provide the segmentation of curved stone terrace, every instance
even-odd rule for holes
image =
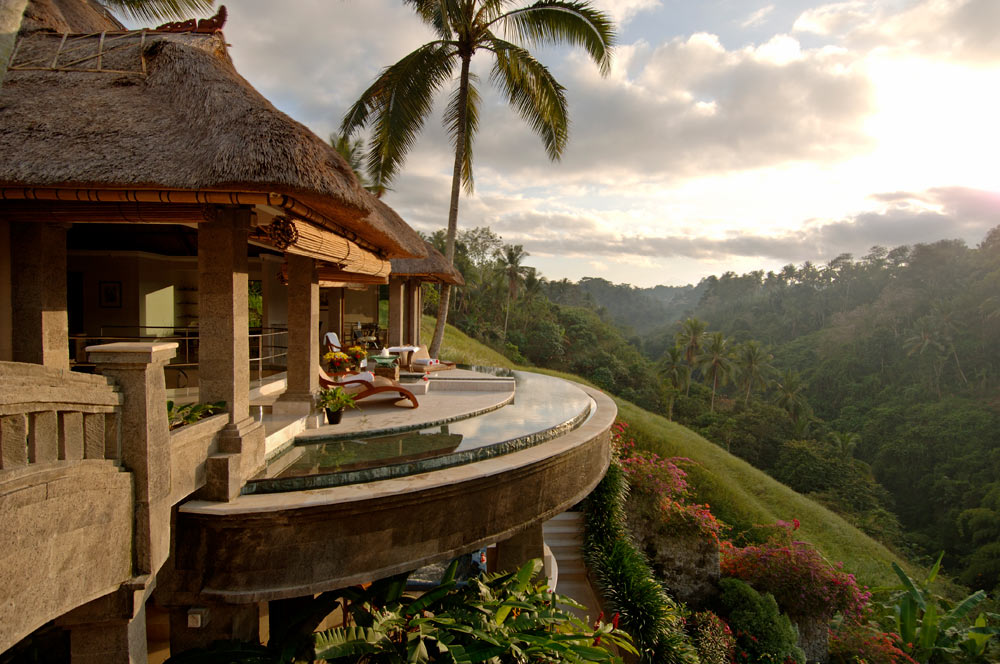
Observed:
[[[603,477],[610,459],[609,431],[618,410],[605,394],[556,378],[524,372],[498,378],[455,369],[430,378],[418,409],[398,408],[391,397],[380,402],[365,400],[339,424],[312,429],[269,454],[268,470],[249,481],[242,494],[227,502],[192,500],[179,505],[177,550],[212,552],[209,560],[196,556],[177,562],[187,589],[207,600],[236,606],[315,593],[435,563],[496,542],[500,556],[521,560],[542,555],[541,523],[580,502]],[[389,438],[399,447],[407,435],[428,437],[427,449],[360,459],[340,452]]]
[[[559,379],[534,373],[479,368],[475,370],[459,369],[423,376],[416,375],[404,384],[418,395],[420,407],[414,409],[391,392],[381,398],[359,401],[357,409],[347,409],[340,424],[320,426],[303,432],[269,452],[267,469],[245,485],[242,494],[290,491],[388,479],[480,461],[544,442],[574,429],[593,414],[595,404],[592,398],[576,385]]]

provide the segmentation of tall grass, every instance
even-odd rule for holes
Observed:
[[[847,570],[855,574],[860,583],[871,587],[897,585],[898,581],[891,569],[891,562],[896,562],[911,572],[914,568],[836,514],[775,480],[768,475],[686,428],[616,397],[620,418],[630,425],[627,434],[635,438],[638,447],[667,457],[680,456],[690,458],[694,463],[685,466],[698,501],[708,503],[716,516],[738,530],[798,518],[802,526],[795,534],[796,538],[811,543],[831,562],[843,561]],[[526,369],[589,385],[587,381],[573,375],[539,368],[516,367],[508,359],[449,326],[446,330],[442,358],[463,363]],[[431,334],[434,319],[425,316],[421,333]]]

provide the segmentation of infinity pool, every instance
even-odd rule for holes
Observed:
[[[528,372],[512,371],[515,385],[513,402],[487,413],[405,431],[379,432],[376,427],[369,433],[297,439],[294,445],[273,459],[259,477],[249,481],[243,489],[244,494],[283,492],[367,482],[409,475],[483,460],[535,445],[564,434],[584,423],[593,411],[593,400],[577,386],[565,380]]]

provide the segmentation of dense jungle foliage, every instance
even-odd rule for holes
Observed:
[[[788,265],[778,272],[729,273],[705,279],[696,286],[642,289],[595,279],[549,282],[522,263],[528,254],[483,228],[462,232],[456,262],[469,284],[459,292],[452,319],[461,330],[501,351],[511,359],[578,374],[613,393],[684,424],[799,491],[819,500],[874,536],[908,554],[933,560],[938,551],[946,551],[944,566],[972,589],[994,590],[1000,581],[1000,248],[1000,231],[997,227],[975,249],[956,239],[893,249],[874,247],[859,260],[846,253],[825,264]]]

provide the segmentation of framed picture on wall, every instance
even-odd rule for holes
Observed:
[[[99,306],[103,308],[122,308],[122,285],[120,281],[99,281]]]

